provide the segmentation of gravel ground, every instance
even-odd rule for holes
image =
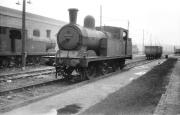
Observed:
[[[55,76],[55,74],[50,74],[46,75],[41,75],[33,77],[23,78],[19,79],[11,80],[11,82],[1,82],[0,85],[0,91],[4,91],[8,89],[12,89],[24,86],[35,84],[41,82],[43,82],[56,79]]]
[[[62,83],[57,83],[57,85],[54,84],[46,86],[42,86],[38,88],[32,89],[34,88],[30,88],[27,90],[25,90],[21,92],[11,93],[1,96],[0,97],[0,108],[4,108],[10,105],[14,105],[16,103],[25,101],[33,98],[40,97],[44,95],[46,95],[54,93],[54,92],[64,90],[64,88],[65,88],[72,84],[70,82],[70,84],[66,82],[60,82]],[[11,84],[17,84],[21,85],[34,83],[38,81],[48,80],[50,78],[46,77],[42,77],[44,78],[37,76],[37,79],[35,81],[30,78],[26,81],[24,79],[14,80],[13,81],[9,83],[5,82],[4,84],[8,84],[6,85],[8,86],[4,85],[5,87],[3,88],[2,86],[0,89],[2,89],[2,90],[6,88],[7,86],[8,88],[14,87],[12,86],[15,86]],[[54,78],[55,75],[52,74],[52,78]]]
[[[30,66],[26,66],[26,68],[27,69],[23,70],[20,68],[12,67],[14,68],[8,68],[0,69],[0,75],[2,74],[6,74],[9,73],[7,74],[12,73],[16,73],[26,71],[33,70],[31,69],[35,70],[41,68],[47,67],[51,67],[53,66],[39,65],[34,65]]]
[[[54,93],[57,91],[60,91],[65,89],[63,88],[70,86],[71,83],[59,81],[60,82],[58,82],[55,84],[44,86],[42,86],[38,88],[30,88],[27,90],[25,90],[21,92],[11,93],[1,96],[0,97],[0,108],[8,107],[8,106],[16,103],[18,104],[20,102],[26,101],[34,98],[41,97],[41,96],[49,94]]]
[[[152,115],[158,103],[161,96],[165,91],[165,86],[168,84],[169,78],[168,74],[171,73],[172,69],[173,68],[176,61],[176,59],[169,59],[162,64],[155,67],[150,71],[138,79],[135,80],[130,84],[122,88],[116,92],[110,95],[105,99],[103,101],[88,109],[84,112],[80,114],[82,115],[148,115],[148,114]]]

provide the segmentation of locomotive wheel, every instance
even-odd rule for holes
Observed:
[[[79,72],[80,76],[80,81],[87,80],[88,78],[87,77],[87,73],[85,69],[83,69]]]
[[[109,73],[109,71],[108,67],[102,67],[101,70],[101,74],[104,75]]]
[[[112,65],[113,71],[114,72],[120,70],[120,64],[119,66],[118,62],[117,62]]]
[[[104,75],[109,73],[110,71],[109,67],[107,63],[101,63],[99,66],[99,70],[101,75]]]
[[[89,65],[89,66],[86,71],[86,75],[88,79],[92,79],[96,77],[96,72],[97,74],[96,69],[96,67],[92,65]]]
[[[69,81],[70,80],[73,78],[73,75],[71,75],[74,69],[75,68],[69,67],[68,68],[64,68],[64,76],[65,80]]]
[[[123,68],[125,65],[125,60],[121,61],[120,62],[120,69],[124,69]]]

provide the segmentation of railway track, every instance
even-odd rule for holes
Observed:
[[[0,83],[3,82],[5,82],[9,80],[14,80],[28,77],[32,77],[40,75],[44,75],[52,73],[55,73],[55,68],[53,67],[46,67],[48,68],[34,69],[36,70],[26,71],[22,71],[14,73],[8,73],[0,74]],[[134,60],[130,60],[126,61],[126,65],[134,63],[138,63],[139,62],[144,61],[147,59],[143,57],[145,56],[140,56],[142,57],[135,57],[135,58]]]
[[[16,108],[18,103],[19,103],[20,106],[23,106],[29,103],[31,103],[35,101],[33,100],[37,100],[49,97],[49,96],[61,93],[65,91],[67,91],[76,87],[77,87],[93,82],[110,76],[118,74],[122,72],[128,71],[128,70],[137,66],[140,66],[151,62],[155,60],[144,60],[142,61],[141,61],[129,63],[124,67],[124,69],[104,75],[98,77],[93,79],[80,82],[76,83],[69,83],[65,82],[62,78],[55,79],[44,82],[41,82],[29,85],[23,86],[21,86],[17,88],[11,89],[7,89],[3,91],[0,91],[0,101],[4,102],[5,103],[4,105],[0,103],[0,111],[8,111],[9,108],[10,110]],[[43,94],[36,94],[38,91],[43,92],[47,92]],[[18,100],[12,98],[19,98]],[[32,96],[26,96],[30,94]],[[7,101],[7,102],[4,101],[8,100]],[[35,94],[33,94],[34,92]]]
[[[32,77],[40,75],[44,75],[48,74],[53,73],[55,72],[55,68],[53,67],[48,67],[50,68],[45,68],[37,69],[29,71],[25,71],[14,73],[10,73],[0,74],[0,83],[3,82],[5,82],[9,80],[14,80],[28,77]]]
[[[19,91],[23,91],[30,88],[33,88],[42,86],[54,83],[61,81],[63,81],[62,77],[57,77],[59,78],[52,77],[52,79],[41,80],[43,79],[43,78],[38,81],[38,78],[32,79],[29,80],[33,81],[35,81],[30,83],[30,84],[27,83],[22,86],[22,84],[20,85],[15,86],[15,85],[11,87],[10,88],[6,87],[5,88],[0,90],[0,96],[10,93],[16,92]],[[139,61],[128,63],[127,63],[122,71],[125,71],[132,68],[136,66],[138,66],[148,63],[152,62],[153,61],[146,60],[142,60],[140,61],[139,59]],[[46,73],[44,69],[43,72],[38,73],[38,72],[37,70],[34,74],[33,72],[28,75],[24,78],[25,80],[29,78],[28,77],[36,76],[49,73],[50,73],[49,70],[54,71],[52,72],[51,73],[55,72],[55,70],[53,69],[52,69],[48,70]],[[120,72],[118,71],[110,73],[107,75],[113,75],[115,73]],[[19,77],[17,78],[16,76],[16,80],[21,80],[18,78],[22,78],[23,77]],[[104,76],[99,76],[99,78],[101,78]],[[52,76],[55,76],[53,73]],[[23,74],[22,74],[22,75],[26,76]],[[10,84],[14,85],[11,83],[10,83]],[[5,83],[4,85],[6,85]]]

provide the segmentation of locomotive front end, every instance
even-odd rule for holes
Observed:
[[[128,41],[128,31],[122,28],[109,27],[111,31],[105,31],[106,28],[96,30],[95,25],[95,21],[94,17],[89,15],[85,17],[84,22],[84,26],[79,26],[81,25],[76,24],[77,16],[77,9],[69,9],[69,11],[70,23],[62,27],[59,31],[57,35],[57,43],[59,47],[59,49],[56,54],[56,76],[62,76],[67,79],[72,81],[77,80],[81,80],[90,79],[96,77],[96,75],[105,74],[116,70],[116,68],[121,68],[123,67],[125,63],[125,59],[132,57],[131,52],[131,40]],[[126,36],[123,36],[123,32],[127,32]]]
[[[77,26],[76,27],[77,14],[78,10],[74,8],[73,9],[69,9],[69,17],[70,23],[66,25],[62,28],[59,31],[57,35],[57,42],[59,49],[64,50],[73,50],[77,49],[79,41],[80,41],[80,32]]]
[[[98,55],[98,53],[100,46],[100,40],[104,38],[107,38],[106,34],[105,34],[101,31],[96,30],[95,27],[95,21],[94,17],[90,16],[86,16],[84,22],[84,27],[77,24],[76,25],[77,11],[79,10],[75,9],[69,9],[69,11],[70,23],[66,25],[60,29],[57,35],[57,42],[59,49],[59,50],[64,51],[69,53],[67,54],[71,54],[73,52],[77,52],[75,53],[79,55],[73,56],[66,56],[68,57],[72,57],[79,58],[84,56],[86,54],[81,52],[93,52],[93,56]],[[91,55],[92,53],[88,55],[90,56]]]
[[[76,50],[78,48],[80,41],[80,39],[81,35],[79,30],[76,26],[72,25],[68,25],[64,27],[59,31],[59,32],[57,36],[57,40],[59,48],[59,49],[66,50]]]

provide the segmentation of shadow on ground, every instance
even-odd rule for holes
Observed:
[[[78,111],[82,108],[77,104],[71,104],[73,105],[68,105],[63,108],[57,110],[58,114],[58,115],[67,114],[74,114],[78,112],[80,112]]]

